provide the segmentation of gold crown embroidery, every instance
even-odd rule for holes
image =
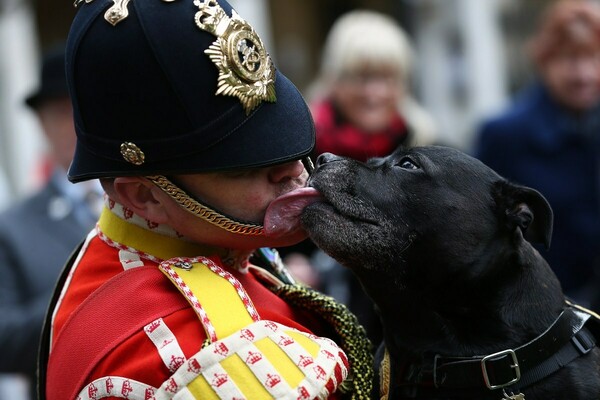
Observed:
[[[275,85],[275,68],[261,40],[252,27],[233,10],[231,19],[215,0],[195,0],[194,3],[199,9],[195,16],[195,22],[199,28],[218,37],[205,52],[218,69],[219,73],[216,95],[234,96],[239,98],[247,115],[263,101],[276,102]]]

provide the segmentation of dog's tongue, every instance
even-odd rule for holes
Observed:
[[[320,194],[315,188],[305,187],[294,190],[279,197],[272,201],[266,210],[266,214],[264,220],[264,231],[266,236],[273,237],[279,237],[296,230],[300,228],[300,217],[302,210],[306,207],[322,198]]]

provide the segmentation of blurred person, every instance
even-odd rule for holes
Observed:
[[[73,183],[99,179],[108,197],[96,227],[68,262],[48,312],[40,352],[40,395],[47,400],[113,398],[259,399],[286,398],[367,398],[370,391],[372,361],[364,331],[346,308],[327,297],[292,282],[284,267],[267,247],[291,245],[307,237],[290,205],[304,192],[308,174],[306,158],[314,147],[314,129],[308,106],[295,86],[275,67],[255,30],[224,0],[112,2],[108,0],[80,1],[67,41],[67,79],[73,105],[77,140],[74,158],[67,174]]]
[[[414,59],[412,47],[407,36],[400,26],[389,16],[372,11],[356,10],[343,15],[336,20],[325,41],[319,75],[309,91],[309,97],[317,134],[315,153],[330,152],[364,161],[369,158],[388,155],[399,145],[431,144],[435,139],[434,126],[431,117],[419,106],[410,93],[410,82]]]
[[[319,74],[308,92],[312,114],[315,120],[316,140],[314,155],[329,152],[363,161],[373,157],[387,156],[399,145],[407,146],[433,144],[436,137],[434,123],[429,115],[415,100],[410,92],[410,82],[415,59],[410,41],[403,29],[389,16],[374,11],[356,10],[340,16],[335,22],[329,32],[324,45]],[[381,340],[381,326],[370,299],[364,293],[358,281],[351,272],[316,248],[309,240],[300,246],[281,250],[287,264],[299,259],[293,252],[302,252],[311,257],[311,264],[319,274],[318,284],[322,290],[349,306],[366,328],[371,340],[377,343]]]
[[[57,46],[44,55],[39,88],[26,99],[26,103],[36,114],[48,144],[53,170],[47,182],[39,191],[9,207],[0,216],[0,328],[0,373],[21,374],[29,378],[33,389],[38,344],[44,316],[57,278],[68,256],[94,225],[98,210],[93,209],[94,205],[84,199],[86,193],[82,185],[71,185],[66,178],[66,171],[71,161],[76,139],[73,123],[73,115],[65,77],[64,46]],[[99,185],[91,185],[91,194],[100,197]]]
[[[318,272],[312,265],[307,257],[299,253],[290,253],[285,260],[285,264],[291,274],[298,282],[315,289],[321,290],[320,276]]]
[[[11,202],[10,194],[10,190],[8,180],[4,171],[0,168],[0,212],[4,210]]]
[[[514,181],[537,189],[549,200],[554,212],[554,233],[549,251],[540,250],[558,276],[567,295],[584,304],[598,308],[597,297],[599,292],[600,244],[600,4],[584,0],[562,0],[554,3],[543,15],[537,31],[531,40],[529,50],[537,75],[535,82],[525,89],[509,109],[484,123],[476,137],[475,156],[504,176]]]

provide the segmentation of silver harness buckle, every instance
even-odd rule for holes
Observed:
[[[492,390],[507,387],[520,380],[521,376],[520,368],[516,354],[511,348],[506,350],[502,351],[492,354],[486,356],[481,359],[481,365],[483,377],[486,385],[488,389]],[[509,366],[514,369],[515,377],[511,380],[505,383],[497,384],[492,384],[489,377],[486,362],[496,360],[509,355],[512,359],[513,364]]]

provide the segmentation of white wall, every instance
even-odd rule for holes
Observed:
[[[10,194],[5,189],[0,196],[13,198],[29,193],[37,184],[33,176],[39,156],[46,146],[35,115],[24,105],[23,100],[37,85],[38,69],[38,47],[33,14],[27,2],[16,0],[0,0],[0,170],[4,171],[8,181]]]
[[[507,101],[507,74],[504,61],[502,37],[499,26],[500,0],[417,0],[412,3],[416,8],[419,20],[416,24],[415,38],[418,57],[419,86],[423,104],[436,120],[440,137],[444,143],[465,149],[470,146],[475,127],[485,116],[500,109]]]

